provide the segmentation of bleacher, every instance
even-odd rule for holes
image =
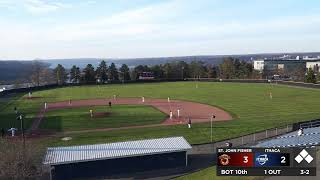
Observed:
[[[314,127],[316,128],[311,128],[303,129],[303,134],[300,136],[298,136],[298,131],[296,131],[280,136],[275,139],[268,140],[260,143],[255,146],[256,147],[290,147],[309,146],[313,146],[320,145],[320,127]]]
[[[318,118],[317,120],[313,120],[309,122],[300,123],[299,125],[301,129],[302,127],[303,129],[306,128],[319,127],[320,125],[320,121]]]
[[[319,127],[315,127],[313,128],[309,128],[303,129],[304,134],[316,133],[320,133],[320,128]],[[297,135],[297,131],[295,131],[281,136],[279,137],[277,138],[281,138],[294,135]]]

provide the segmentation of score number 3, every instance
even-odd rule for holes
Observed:
[[[243,163],[248,163],[248,156],[243,156],[244,160],[243,159]]]

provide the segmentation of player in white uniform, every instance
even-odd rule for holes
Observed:
[[[17,131],[17,129],[15,128],[9,128],[11,129],[7,130],[11,132],[11,136],[14,137],[15,135],[15,131]]]
[[[191,119],[192,118],[188,117],[188,128],[191,128],[191,122],[192,124],[191,120]]]
[[[93,117],[93,110],[90,110],[90,116]]]

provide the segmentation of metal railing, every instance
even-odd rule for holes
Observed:
[[[307,128],[319,127],[320,125],[320,120],[316,120],[318,121],[313,121],[302,123],[300,124],[300,128],[304,128],[302,129]]]
[[[197,144],[192,146],[192,153],[195,154],[211,153],[215,153],[217,147],[226,147],[226,143],[232,143],[232,146],[236,147],[239,146],[249,146],[257,144],[260,141],[272,138],[281,135],[286,134],[293,131],[293,125],[288,125],[280,127],[269,129],[249,134],[234,138],[224,140],[210,143],[202,144]]]

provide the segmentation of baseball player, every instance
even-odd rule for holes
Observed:
[[[177,112],[178,119],[180,116],[180,109],[178,107]]]
[[[93,111],[94,110],[90,109],[90,113],[91,119],[93,116]]]
[[[142,103],[146,102],[145,101],[145,98],[143,96],[142,98]]]
[[[7,130],[11,132],[11,136],[14,137],[15,136],[15,132],[18,130],[15,128],[9,128],[11,129]]]
[[[170,103],[170,97],[167,98],[168,103]]]
[[[173,117],[173,113],[170,109],[170,119],[172,120]]]
[[[270,99],[274,98],[272,96],[272,92],[270,92],[269,95]]]
[[[192,118],[188,117],[188,128],[191,128],[191,123],[192,125],[191,119]]]
[[[44,108],[47,109],[47,103],[45,102],[44,104]]]

